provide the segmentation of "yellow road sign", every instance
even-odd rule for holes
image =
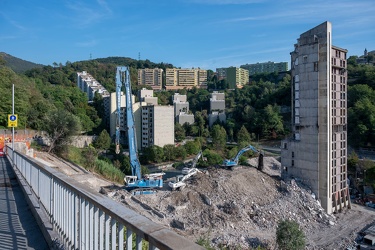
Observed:
[[[8,114],[8,127],[17,127],[18,119],[16,118],[18,118],[16,114]]]

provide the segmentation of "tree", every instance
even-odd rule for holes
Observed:
[[[218,150],[222,150],[225,148],[227,136],[226,131],[222,126],[218,125],[214,125],[212,128],[211,133],[212,141],[214,148]]]
[[[96,139],[93,144],[95,148],[100,149],[107,150],[110,146],[111,142],[111,138],[109,134],[106,130],[103,130]]]
[[[90,169],[94,169],[95,167],[95,162],[97,159],[97,151],[92,147],[90,146],[84,149],[83,154],[85,161],[84,163],[86,168]]]
[[[53,110],[49,112],[44,121],[44,130],[47,134],[50,144],[48,152],[55,151],[57,152],[70,142],[72,136],[77,135],[81,132],[81,127],[80,122],[78,118],[67,111],[63,109],[61,110]]]
[[[196,141],[187,141],[184,146],[186,150],[186,152],[188,155],[197,154],[199,151],[201,147],[200,148],[200,144],[198,140],[194,140]]]
[[[279,247],[279,249],[284,250],[303,250],[305,247],[305,236],[303,231],[299,228],[299,224],[297,222],[289,220],[281,220],[278,224],[276,232],[276,241]]]
[[[159,163],[163,161],[165,156],[164,157],[164,153],[163,148],[160,147],[156,145],[151,145],[153,146],[148,147],[144,150],[144,154],[147,158],[147,161],[150,162],[154,162]]]
[[[350,118],[348,121],[348,127],[350,128],[349,135],[350,143],[355,146],[359,146],[374,145],[375,143],[375,104],[372,100],[367,98],[364,98],[357,101],[353,107],[348,108],[348,114]]]
[[[176,157],[182,160],[184,160],[186,158],[187,154],[185,148],[181,146],[177,147],[176,146],[175,151]]]
[[[251,141],[251,137],[250,134],[244,125],[242,125],[242,126],[238,132],[237,135],[237,142],[242,146],[249,145],[250,141]]]
[[[185,139],[186,135],[185,136],[185,131],[184,127],[180,124],[179,123],[175,123],[174,129],[175,133],[175,137],[177,141],[181,141]]]
[[[170,161],[175,159],[176,157],[175,150],[175,146],[172,144],[166,144],[168,145],[164,145],[163,148],[164,155],[166,159],[166,160]]]
[[[283,134],[284,130],[282,119],[282,117],[280,114],[280,107],[276,105],[267,105],[263,110],[262,114],[263,125],[262,123],[263,134],[268,137],[269,136],[275,139],[279,134]]]

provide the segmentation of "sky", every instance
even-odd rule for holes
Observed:
[[[210,69],[262,62],[287,62],[290,66],[290,54],[300,34],[326,21],[332,22],[332,44],[348,50],[348,55],[363,55],[365,47],[368,51],[375,50],[375,0],[369,0],[241,0],[106,0],[0,0],[0,51],[25,60],[46,65],[57,63],[73,62],[113,56],[128,57],[135,59],[148,60],[157,63],[171,63],[176,67]]]

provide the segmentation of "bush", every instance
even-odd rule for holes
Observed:
[[[97,159],[95,162],[95,171],[102,175],[103,176],[107,179],[115,182],[122,183],[124,182],[124,178],[125,176],[121,171],[121,170],[115,167],[111,164],[110,164],[105,161]]]
[[[279,221],[278,226],[276,232],[276,241],[279,247],[279,249],[284,250],[301,250],[305,248],[305,236],[303,232],[299,227],[299,225],[297,222],[289,220],[283,220]]]

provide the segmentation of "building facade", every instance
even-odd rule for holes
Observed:
[[[230,89],[241,88],[245,85],[249,84],[249,71],[245,69],[236,67],[230,67],[226,68],[217,68],[216,71],[218,78],[218,80],[222,80],[224,79],[227,81],[229,90]]]
[[[82,92],[86,93],[88,98],[89,102],[92,102],[96,93],[100,94],[103,97],[109,97],[109,92],[94,78],[88,73],[85,71],[81,72],[77,72],[77,86]]]
[[[141,130],[141,145],[142,149],[155,145],[162,147],[165,145],[170,144],[174,145],[174,111],[173,106],[166,106],[146,105],[141,107]]]
[[[197,69],[186,69],[168,68],[170,69],[166,69],[166,90],[173,90],[182,89],[187,88],[185,89],[190,89],[194,87],[202,88],[206,88],[207,86],[207,70]]]
[[[300,35],[294,50],[291,54],[292,98],[292,138],[282,141],[281,159],[282,169],[282,176],[286,178],[295,177],[308,184],[327,213],[331,213],[339,211],[346,207],[350,207],[350,199],[347,178],[347,81],[346,60],[347,50],[333,46],[331,41],[332,27],[330,22],[325,22],[320,25]]]
[[[277,72],[275,73],[284,72],[288,70],[288,63],[286,62],[281,62],[277,63],[269,61],[269,62],[260,63],[250,64],[241,65],[240,68],[242,68],[248,70],[250,75],[252,75],[262,73],[270,73]]]
[[[156,68],[154,69],[138,69],[138,85],[146,85],[151,86],[153,90],[160,90],[162,89],[163,79],[163,69]]]
[[[186,123],[191,124],[195,123],[194,122],[194,116],[193,114],[189,112],[189,102],[187,102],[187,96],[185,95],[180,95],[179,93],[175,93],[172,97],[172,98],[174,109],[175,122],[177,122],[182,125]]]
[[[210,103],[210,111],[208,117],[209,125],[210,127],[217,121],[224,123],[226,122],[225,105],[225,95],[226,94],[215,91],[211,94]]]
[[[158,105],[158,98],[153,96],[153,90],[149,90],[144,88],[139,91],[139,98],[140,102],[144,105],[148,104],[149,105]]]
[[[77,87],[83,92],[87,94],[88,100],[89,102],[93,102],[95,95],[95,93],[98,93],[103,99],[103,107],[105,116],[103,117],[102,118],[107,127],[111,126],[110,125],[110,93],[93,77],[88,73],[85,71],[81,72],[77,72]]]

